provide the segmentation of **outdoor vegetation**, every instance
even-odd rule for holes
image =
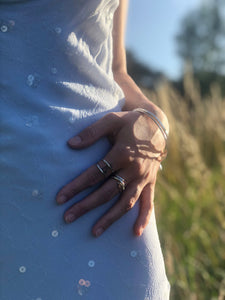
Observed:
[[[196,10],[187,14],[182,22],[176,38],[178,52],[184,67],[182,76],[176,82],[168,79],[160,72],[156,71],[137,61],[132,53],[128,51],[128,71],[142,88],[144,93],[164,110],[168,117],[170,125],[170,133],[168,145],[168,154],[163,163],[163,170],[159,172],[155,197],[155,205],[161,242],[165,259],[167,273],[171,286],[171,300],[225,300],[225,153],[225,12],[225,0],[208,0]]]
[[[185,91],[184,95],[179,94],[176,90],[167,83],[162,84],[155,92],[145,92],[149,97],[163,108],[169,119],[171,129],[168,146],[168,155],[163,164],[163,171],[159,173],[155,198],[155,203],[158,220],[158,227],[166,263],[167,272],[171,285],[171,300],[178,300],[182,299],[189,300],[225,300],[225,221],[224,217],[225,209],[225,101],[221,95],[220,88],[216,85],[212,86],[210,94],[202,100],[200,95],[198,84],[189,72],[184,79]]]

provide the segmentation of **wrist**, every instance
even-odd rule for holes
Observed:
[[[149,118],[154,121],[154,122],[160,130],[165,140],[166,141],[167,141],[169,132],[167,130],[163,123],[158,116],[154,113],[153,113],[150,111],[143,108],[135,108],[133,111],[137,112],[146,116]]]
[[[133,108],[132,109],[132,110],[136,110],[140,109],[140,114],[141,110],[145,110],[149,112],[149,114],[152,114],[153,120],[154,118],[156,122],[154,123],[159,123],[159,126],[163,127],[163,128],[167,136],[169,133],[169,122],[167,117],[163,110],[153,103],[151,102],[147,99],[147,101],[144,101],[140,103],[138,103],[138,108],[137,106]],[[142,111],[142,113],[146,115],[146,113]]]
[[[123,107],[123,111],[131,111],[137,108],[142,108],[147,110],[154,114],[162,123],[168,133],[169,131],[169,124],[168,119],[166,115],[157,105],[152,102],[145,96],[141,90],[136,84],[132,78],[131,78],[127,72],[123,71],[115,72],[114,73],[114,78],[115,80],[122,89],[124,93],[125,97],[125,104]]]
[[[163,125],[168,134],[169,134],[169,123],[168,119],[166,115],[163,111],[163,110],[156,106],[157,107],[153,110],[155,111],[151,111],[150,109],[150,113],[151,112],[156,115],[156,116],[160,121]],[[148,110],[147,107],[146,109]]]

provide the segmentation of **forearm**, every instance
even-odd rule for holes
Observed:
[[[112,68],[115,81],[117,82],[122,89],[124,93],[126,101],[123,110],[126,111],[131,111],[138,107],[146,109],[150,111],[156,115],[160,120],[163,124],[167,131],[169,131],[169,127],[168,120],[164,112],[147,98],[133,80],[127,73],[125,43],[124,39],[125,33],[125,28],[127,13],[128,4],[128,0],[121,0],[119,6],[116,11],[114,16],[113,35],[113,61]]]
[[[123,110],[125,111],[129,111],[134,109],[138,107],[140,107],[148,110],[155,114],[161,121],[168,132],[169,130],[169,125],[167,117],[163,111],[155,104],[148,99],[134,81],[125,71],[121,72],[114,71],[114,78],[115,80],[122,89],[124,93],[125,97],[125,105],[123,106]]]

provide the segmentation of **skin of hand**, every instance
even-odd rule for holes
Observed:
[[[169,126],[167,118],[163,112],[153,103],[148,100],[132,79],[127,73],[126,60],[126,54],[124,42],[126,18],[128,5],[128,0],[120,0],[119,5],[114,15],[113,26],[113,62],[112,67],[114,78],[123,91],[126,99],[122,112],[112,113],[106,115],[101,119],[81,132],[78,136],[72,138],[67,142],[71,148],[80,149],[87,147],[94,143],[103,136],[107,136],[112,144],[111,151],[106,155],[105,159],[111,164],[114,171],[120,176],[126,180],[126,189],[123,191],[115,205],[103,216],[99,219],[92,229],[94,236],[99,236],[115,221],[132,208],[139,198],[139,214],[134,225],[134,231],[135,235],[140,236],[147,225],[153,208],[154,193],[157,173],[159,168],[160,162],[165,156],[165,141],[161,132],[154,122],[148,116],[132,111],[134,108],[141,107],[153,112],[161,121],[169,132]],[[84,199],[70,207],[66,212],[64,216],[66,222],[71,223],[84,214],[98,206],[110,200],[119,193],[117,182],[110,177],[111,173],[107,172],[105,178],[95,165],[93,165],[79,176],[61,189],[57,194],[56,199],[59,204],[63,204],[85,189],[98,183],[105,180],[102,186],[89,195]],[[105,166],[101,160],[99,164],[102,169]]]
[[[154,193],[156,178],[160,163],[164,156],[165,141],[160,130],[151,119],[137,112],[125,112],[109,113],[92,125],[83,130],[79,135],[72,138],[68,141],[68,145],[74,149],[81,149],[90,146],[103,136],[107,136],[112,144],[112,148],[104,158],[110,163],[114,171],[118,175],[126,180],[126,189],[121,194],[116,204],[101,217],[93,227],[92,232],[96,237],[101,235],[111,224],[132,208],[139,199],[140,203],[139,210],[139,214],[134,225],[134,231],[135,235],[140,236],[147,225],[153,208]],[[66,212],[64,216],[66,222],[71,223],[84,214],[98,206],[110,200],[115,196],[120,193],[116,181],[110,177],[111,171],[106,174],[107,179],[99,188],[82,200],[70,207]],[[94,164],[79,176],[73,180],[59,191],[56,199],[59,204],[63,204],[85,189],[98,183],[106,179]]]

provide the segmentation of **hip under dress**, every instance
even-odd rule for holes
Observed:
[[[113,200],[91,211],[71,224],[64,224],[63,215],[66,209],[92,191],[92,189],[86,190],[62,206],[56,204],[55,197],[59,189],[92,165],[97,163],[111,149],[107,139],[103,138],[89,148],[77,151],[69,148],[66,143],[68,139],[109,112],[120,111],[124,103],[123,92],[113,79],[112,68],[112,23],[114,13],[119,3],[117,0],[0,0],[0,176],[1,227],[0,240],[1,277],[0,300],[72,300],[76,299],[99,300],[165,300],[169,298],[169,287],[153,212],[150,223],[141,237],[135,237],[131,231],[138,213],[138,205],[116,222],[99,238],[92,237],[91,229],[100,216],[110,208]]]

